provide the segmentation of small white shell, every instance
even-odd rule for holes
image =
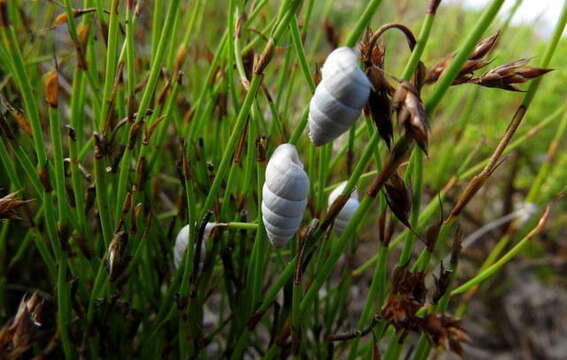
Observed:
[[[359,201],[358,194],[355,190],[347,201],[337,216],[335,220],[333,228],[336,234],[340,235],[344,230],[347,226],[350,220],[356,211],[360,204]],[[343,182],[330,193],[328,199],[328,203],[329,209],[333,203],[342,192],[346,186],[346,182]]]
[[[175,241],[174,250],[174,265],[176,269],[182,264],[183,258],[185,252],[189,241],[190,229],[189,225],[185,225],[180,231],[177,236]],[[200,265],[202,266],[206,252],[205,245],[205,241],[209,238],[212,231],[217,224],[213,222],[210,222],[206,224],[203,236],[203,241],[201,247]]]
[[[371,83],[359,66],[359,55],[357,51],[348,47],[340,47],[333,51],[327,58],[321,70],[322,80],[318,85],[310,103],[308,120],[309,128],[309,137],[316,146],[324,144],[333,140],[346,131],[356,121],[368,99],[371,87]]]
[[[262,217],[269,240],[276,247],[285,246],[298,230],[301,223],[306,205],[309,188],[309,178],[303,169],[303,165],[300,160],[295,146],[290,144],[282,144],[276,148],[269,161],[266,168],[262,202]]]

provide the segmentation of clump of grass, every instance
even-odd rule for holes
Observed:
[[[566,5],[544,52],[532,49],[508,27],[516,5],[503,23],[496,18],[505,0],[493,0],[479,17],[464,12],[465,26],[456,23],[458,8],[440,7],[441,0],[418,1],[412,8],[398,8],[397,2],[373,0],[347,14],[330,0],[320,8],[314,0],[257,1],[93,1],[33,2],[0,0],[0,101],[0,324],[0,352],[10,359],[22,356],[180,358],[263,357],[425,359],[436,349],[464,353],[463,345],[472,341],[460,319],[472,298],[480,300],[504,265],[521,256],[539,253],[537,236],[543,232],[552,237],[566,220],[552,211],[564,192],[564,154],[558,149],[567,127],[562,98],[555,98],[551,112],[546,93],[561,89],[563,69],[549,73],[567,18]],[[309,102],[319,78],[318,68],[325,56],[338,45],[360,48],[363,68],[374,86],[364,114],[341,140],[316,148],[305,134]],[[301,230],[284,248],[276,249],[268,242],[261,212],[265,168],[272,151],[282,142],[296,145],[312,186]],[[517,197],[539,209],[533,218],[511,221],[471,275],[459,272],[462,236],[500,217],[499,207],[511,214]],[[355,189],[361,194],[360,204],[342,232],[333,232],[333,222]],[[526,158],[512,167],[519,176],[500,182],[510,152]],[[184,254],[174,256],[175,237],[186,226]],[[443,32],[458,35],[448,50],[439,45]],[[341,183],[343,193],[328,207],[327,194]],[[423,13],[421,29],[414,35],[415,24],[402,23]],[[538,152],[548,154],[543,165],[531,164]],[[541,136],[562,117],[552,136]],[[485,143],[478,141],[483,128],[490,133]],[[520,127],[527,115],[528,128]],[[530,56],[537,65],[526,65]]]

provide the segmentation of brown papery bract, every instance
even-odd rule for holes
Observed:
[[[405,127],[406,131],[416,142],[421,149],[427,154],[429,131],[429,126],[427,120],[427,113],[416,89],[412,84],[406,81],[402,81],[401,85],[396,91],[392,100],[392,111],[397,113],[398,121],[400,125]]]
[[[17,212],[18,208],[19,208],[34,200],[17,200],[17,193],[13,192],[1,198],[0,199],[0,219],[19,219]]]
[[[492,61],[484,59],[496,46],[500,37],[500,31],[491,36],[482,40],[478,43],[466,62],[453,82],[454,85],[465,83],[472,78],[472,73],[488,65]],[[425,83],[432,83],[437,81],[448,66],[454,57],[454,54],[443,57],[441,61],[428,69],[425,78]]]
[[[487,87],[498,88],[511,91],[522,91],[512,84],[519,84],[538,77],[539,77],[553,70],[551,69],[540,68],[527,66],[529,59],[522,59],[514,62],[502,65],[493,69],[492,69],[480,77],[471,79],[471,80],[467,82]]]
[[[373,88],[370,92],[366,110],[369,113],[377,127],[379,134],[386,143],[389,148],[393,137],[393,127],[391,117],[391,100],[390,100],[393,89],[385,77],[382,70],[375,66],[367,68],[366,73],[372,84]]]
[[[398,219],[401,222],[407,227],[411,229],[411,226],[409,222],[409,214],[411,213],[412,203],[412,193],[410,188],[406,185],[398,174],[393,174],[385,185],[385,188],[387,203],[390,209]]]

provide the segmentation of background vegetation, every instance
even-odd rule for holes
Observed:
[[[0,358],[220,358],[263,357],[424,359],[447,350],[474,358],[486,358],[495,354],[560,359],[567,354],[560,337],[565,334],[566,209],[567,155],[565,148],[567,77],[567,43],[561,37],[567,16],[564,6],[552,39],[541,39],[530,25],[509,25],[513,12],[497,14],[504,0],[493,0],[482,13],[444,5],[428,13],[436,1],[253,0],[248,1],[114,0],[54,1],[0,0],[0,325]],[[404,23],[419,40],[412,53],[400,32],[388,31],[381,39],[385,49],[385,72],[395,88],[399,79],[411,80],[420,59],[430,68],[453,53],[440,80],[424,86],[421,94],[430,125],[428,154],[411,147],[411,134],[395,124],[393,151],[378,136],[370,116],[359,119],[353,129],[332,144],[315,149],[304,130],[308,106],[324,59],[337,44],[359,46],[367,27],[374,30],[387,23]],[[312,185],[302,230],[285,248],[275,250],[267,240],[259,211],[265,164],[275,146],[285,142],[295,143]],[[491,61],[474,76],[521,58],[531,58],[531,65],[555,70],[518,87],[527,92],[514,92],[468,84],[450,86],[478,42],[501,30],[498,46],[484,58]],[[328,192],[347,179],[347,193],[356,187],[363,200],[361,207],[341,237],[326,229]],[[188,250],[180,268],[173,267],[174,237],[185,224],[192,224]],[[391,176],[394,163],[405,185],[386,192],[379,182]],[[218,223],[210,238],[202,238],[206,222]],[[525,117],[518,116],[518,109],[527,108]],[[408,220],[411,231],[397,219]]]

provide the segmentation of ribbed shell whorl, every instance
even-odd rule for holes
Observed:
[[[300,160],[295,146],[290,144],[282,144],[276,148],[267,165],[263,189],[262,210],[262,217],[269,240],[276,247],[285,246],[298,230],[302,220],[307,201],[309,190],[309,178],[303,169],[303,165]]]
[[[329,54],[321,69],[322,79],[318,85],[310,102],[308,123],[309,127],[309,137],[317,147],[333,140],[349,129],[359,116],[368,99],[371,87],[371,83],[359,66],[359,55],[357,51],[348,47],[339,47]]]
[[[347,226],[350,220],[356,211],[360,204],[357,191],[354,191],[341,210],[334,221],[333,229],[339,236]],[[333,203],[342,192],[346,186],[346,182],[343,182],[337,187],[329,194],[328,203],[329,209]]]

